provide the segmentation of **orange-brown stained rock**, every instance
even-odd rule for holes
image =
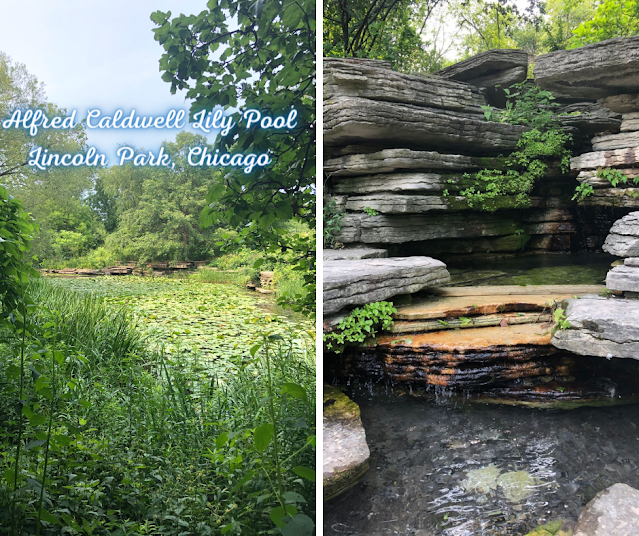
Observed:
[[[549,307],[549,302],[560,302],[564,299],[574,297],[568,294],[556,295],[547,294],[545,295],[516,295],[494,296],[467,296],[451,297],[431,296],[411,305],[398,308],[394,318],[398,320],[416,320],[453,318],[509,312],[541,311]]]
[[[382,336],[377,339],[377,346],[382,352],[389,348],[408,348],[421,353],[426,351],[449,352],[468,352],[478,353],[498,347],[511,347],[550,346],[552,324],[546,324],[533,324],[511,325],[504,327],[492,327],[455,331],[447,330],[399,337],[395,336]]]

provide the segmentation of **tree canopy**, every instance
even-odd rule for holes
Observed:
[[[296,127],[278,130],[265,130],[256,125],[246,128],[238,118],[228,134],[217,139],[220,152],[253,153],[269,153],[273,162],[269,167],[256,169],[248,174],[239,169],[219,176],[213,181],[206,197],[207,204],[202,213],[201,222],[204,227],[220,221],[234,227],[242,226],[240,238],[258,240],[272,251],[296,251],[298,269],[307,271],[308,294],[299,307],[308,310],[314,308],[315,262],[315,236],[291,233],[287,220],[303,221],[310,229],[315,229],[315,96],[316,74],[315,51],[315,2],[311,0],[238,2],[226,0],[209,0],[207,9],[196,15],[172,17],[171,12],[154,12],[151,18],[156,25],[155,38],[166,50],[159,61],[163,80],[171,84],[171,91],[185,90],[187,98],[192,100],[191,117],[203,110],[211,111],[217,106],[243,110],[254,109],[271,116],[286,115],[293,109],[297,110]]]

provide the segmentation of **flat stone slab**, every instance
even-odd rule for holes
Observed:
[[[570,50],[562,50],[539,56],[536,59],[534,70],[535,83],[544,89],[549,90],[558,97],[585,99],[599,99],[608,96],[639,91],[639,37],[612,39]]]
[[[484,120],[483,115],[470,113],[379,101],[355,97],[340,97],[324,102],[324,124],[323,141],[328,146],[346,145],[351,143],[392,142],[395,146],[429,149],[444,149],[450,152],[461,151],[475,153],[498,153],[514,149],[521,135],[529,129],[526,127]]]
[[[625,484],[618,483],[598,493],[585,507],[581,512],[573,536],[634,536],[639,535],[639,491]]]
[[[353,212],[363,212],[365,208],[369,208],[383,214],[415,214],[434,211],[442,211],[451,210],[451,205],[448,200],[436,195],[408,195],[379,193],[367,195],[349,197],[346,201],[346,210]]]
[[[592,138],[592,145],[593,151],[603,151],[626,148],[633,148],[639,146],[639,132],[632,131],[634,132],[623,132],[616,134],[606,134],[598,136]]]
[[[361,422],[359,407],[343,393],[334,387],[324,384],[323,397],[323,496],[325,501],[330,499],[342,493],[357,483],[369,467],[370,452],[366,440],[365,431]]]
[[[481,112],[481,106],[487,104],[484,95],[474,86],[438,77],[423,77],[400,73],[368,63],[356,63],[344,58],[324,58],[323,96],[325,103],[340,97],[359,97],[374,100],[453,110]]]
[[[553,321],[550,313],[537,312],[517,313],[510,313],[488,314],[470,317],[446,317],[446,322],[440,318],[427,320],[395,321],[388,331],[390,333],[422,333],[432,331],[452,330],[461,329],[474,329],[482,327],[503,326],[521,324],[545,323]]]
[[[580,204],[586,206],[600,206],[624,208],[639,208],[639,188],[614,188],[598,188],[594,190],[593,194],[580,201]]]
[[[606,278],[606,287],[610,290],[614,291],[633,292],[639,292],[639,267],[623,265],[624,266],[618,266],[609,271]]]
[[[524,295],[480,296],[475,295],[454,297],[437,296],[421,299],[417,302],[407,306],[398,307],[394,318],[398,320],[417,320],[455,318],[510,312],[541,311],[550,307],[553,301],[558,302],[574,296],[570,294],[562,293],[558,294]]]
[[[634,147],[630,148],[614,149],[610,150],[590,152],[571,158],[570,163],[571,170],[575,171],[588,170],[611,167],[620,168],[635,165],[639,163],[639,147]]]
[[[588,103],[576,103],[560,107],[557,111],[557,117],[562,125],[577,128],[584,134],[593,134],[606,131],[614,132],[621,127],[623,131],[623,122],[620,114],[612,111],[598,103],[586,102]]]
[[[361,194],[398,193],[409,193],[441,194],[443,190],[451,188],[449,181],[453,181],[458,188],[459,183],[467,183],[470,187],[472,180],[464,179],[462,175],[419,172],[412,173],[411,172],[379,174],[356,177],[343,177],[332,181],[332,191],[336,194]]]
[[[346,155],[331,159],[327,159],[324,164],[324,172],[333,177],[343,177],[390,173],[404,170],[419,170],[472,171],[495,166],[495,159],[451,154],[444,154],[434,151],[420,151],[403,148],[387,149],[370,153]]]
[[[576,179],[581,183],[589,184],[594,188],[600,188],[611,189],[611,183],[606,179],[598,176],[597,170],[580,171]],[[639,177],[639,169],[635,168],[628,168],[624,169],[618,169],[630,180]]]
[[[639,325],[636,320],[639,316],[639,300],[633,300],[614,298],[606,298],[594,296],[567,300],[566,316],[570,325],[568,329],[556,331],[551,342],[554,346],[577,354],[610,358],[614,357],[639,359]]]
[[[607,236],[602,249],[610,254],[622,257],[634,257],[639,256],[639,211],[630,213],[615,222],[611,228],[608,236]]]
[[[323,310],[325,315],[333,314],[348,306],[356,306],[389,299],[397,295],[414,293],[427,287],[439,286],[450,282],[450,276],[444,262],[428,257],[395,257],[374,259],[325,261],[323,269]]]
[[[441,214],[394,214],[371,216],[365,214],[351,213],[345,215],[341,220],[342,227],[337,239],[344,244],[355,243],[380,245],[439,239],[444,238],[466,238],[513,235],[522,224],[505,215],[471,212],[466,214],[460,213],[452,213],[447,216],[443,226]]]
[[[530,285],[526,286],[518,285],[505,285],[501,286],[485,286],[463,287],[444,287],[428,291],[437,296],[455,297],[460,296],[487,296],[491,297],[498,296],[523,295],[545,295],[556,296],[567,295],[571,296],[578,295],[596,294],[605,290],[604,285]]]
[[[323,252],[323,261],[350,260],[355,260],[377,258],[388,258],[388,252],[384,249],[362,248],[347,248],[345,249],[325,249]]]
[[[524,50],[510,49],[493,49],[474,56],[438,71],[434,76],[467,82],[471,84],[483,87],[497,83],[503,83],[501,78],[494,75],[500,72],[509,82],[512,78],[511,71],[515,70],[518,74],[514,83],[525,81],[528,62],[528,55]],[[480,80],[484,78],[490,80],[490,84]]]
[[[377,347],[389,346],[396,348],[426,349],[447,352],[461,352],[470,351],[477,352],[487,348],[510,346],[550,346],[552,323],[543,324],[527,324],[502,327],[487,327],[457,332],[443,331],[421,334],[413,334],[407,337],[399,337],[395,335],[377,336],[376,341]]]
[[[624,93],[626,94],[614,95],[598,99],[598,103],[612,111],[618,113],[632,113],[639,110],[639,93]]]

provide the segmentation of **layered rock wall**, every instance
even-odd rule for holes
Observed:
[[[555,163],[535,187],[529,209],[512,210],[512,199],[498,199],[493,213],[470,209],[459,193],[473,184],[472,174],[482,169],[500,169],[527,127],[486,120],[482,108],[488,104],[500,106],[499,88],[524,80],[529,58],[520,50],[492,50],[456,64],[428,78],[393,72],[385,62],[330,58],[324,61],[325,168],[328,189],[344,214],[338,241],[348,247],[371,246],[390,248],[393,255],[434,255],[445,260],[464,255],[511,254],[523,251],[546,253],[600,248],[612,222],[639,206],[639,59],[639,38],[612,40],[576,50],[555,52],[536,59],[535,83],[555,93],[563,101],[559,116],[564,127],[574,138],[571,172],[563,174]],[[619,169],[627,178],[627,183],[612,185],[601,172],[602,168]],[[579,183],[593,189],[579,204],[572,198]]]

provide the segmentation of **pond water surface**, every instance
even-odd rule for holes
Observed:
[[[547,521],[563,519],[573,524],[581,509],[599,491],[619,481],[639,489],[639,405],[567,410],[547,410],[478,404],[461,397],[452,397],[441,392],[417,399],[408,392],[368,383],[352,383],[347,392],[359,405],[371,453],[371,467],[361,482],[345,494],[324,505],[324,534],[352,536],[401,535],[431,536],[471,536],[522,535]]]

